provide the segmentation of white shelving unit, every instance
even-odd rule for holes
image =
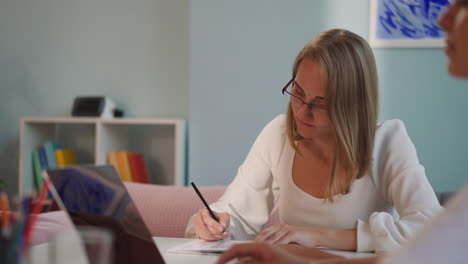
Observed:
[[[142,153],[148,166],[151,182],[155,184],[170,185],[186,185],[186,120],[178,119],[162,119],[116,118],[112,119],[69,117],[25,117],[20,120],[19,169],[19,193],[33,189],[32,151],[46,141],[52,141],[60,143],[63,147],[75,150],[79,164],[107,164],[106,156],[109,151],[119,151],[123,150]]]

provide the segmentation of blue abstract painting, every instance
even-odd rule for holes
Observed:
[[[443,42],[442,40],[445,35],[444,31],[439,27],[437,21],[440,15],[443,13],[453,0],[372,0],[371,9],[371,43],[375,46],[412,46],[416,47],[433,46],[442,46]]]

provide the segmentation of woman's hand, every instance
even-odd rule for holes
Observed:
[[[277,246],[263,243],[241,243],[233,246],[222,254],[220,258],[218,259],[217,264],[222,264],[226,263],[231,260],[238,258],[240,263],[271,263],[275,264],[282,263],[287,263],[298,264],[307,263],[309,260],[306,258],[300,257],[290,253],[286,250]]]
[[[271,244],[284,244],[295,243],[309,247],[326,247],[331,249],[344,250],[356,250],[357,246],[356,229],[326,229],[312,228],[282,224],[277,224],[262,231],[256,236],[255,240],[258,242],[265,242]]]
[[[195,225],[195,230],[199,238],[207,241],[211,241],[224,239],[231,236],[227,229],[230,223],[230,215],[227,213],[219,213],[213,212],[219,218],[219,223],[211,217],[208,210],[205,208],[203,208],[198,211],[193,220]]]
[[[255,263],[259,264],[266,263],[278,264],[282,263],[301,264],[305,263],[322,264],[376,264],[378,260],[376,257],[366,258],[356,258],[348,259],[312,248],[307,248],[296,245],[285,246],[279,245],[271,245],[263,243],[244,243],[235,245],[223,253],[216,263],[219,264],[223,264],[235,259],[239,259],[239,263],[247,263],[251,264]]]
[[[320,238],[321,234],[314,229],[310,228],[290,225],[284,224],[277,224],[266,229],[262,231],[256,236],[255,240],[258,242],[265,242],[271,244],[284,244],[295,243],[309,247],[315,247],[319,246]]]

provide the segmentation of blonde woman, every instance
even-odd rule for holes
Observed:
[[[253,239],[273,244],[295,243],[309,247],[325,247],[333,249],[382,252],[394,249],[409,238],[441,208],[426,177],[423,166],[419,163],[415,148],[407,134],[404,124],[399,120],[390,120],[377,125],[378,111],[378,81],[375,60],[371,49],[363,38],[347,30],[333,29],[320,34],[307,44],[298,55],[294,64],[292,78],[281,92],[290,97],[286,115],[280,115],[268,124],[259,135],[233,181],[219,200],[211,205],[220,222],[213,220],[206,209],[201,209],[190,219],[186,232],[186,237],[198,237],[205,240],[217,240],[229,237],[239,240]],[[261,231],[275,203],[278,203],[281,223]]]

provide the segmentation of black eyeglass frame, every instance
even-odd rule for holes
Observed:
[[[318,105],[314,103],[308,103],[304,101],[300,98],[288,91],[287,92],[287,88],[293,84],[295,79],[295,77],[293,77],[282,89],[282,93],[283,95],[286,93],[293,97],[297,99],[303,104],[300,105],[304,104],[309,107],[315,107],[326,111],[327,109],[326,107],[319,105]],[[292,91],[292,88],[291,89]]]

